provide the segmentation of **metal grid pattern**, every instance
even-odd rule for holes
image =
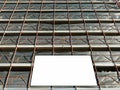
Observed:
[[[120,8],[120,4],[119,0],[1,0],[0,3],[0,88],[30,88],[30,84],[32,75],[32,71],[34,64],[34,58],[36,54],[41,55],[91,55],[98,86],[96,88],[109,88],[113,87],[118,88],[120,87],[120,73],[119,75],[120,66],[120,12],[119,14]],[[78,86],[74,86],[71,88],[66,88],[62,87],[61,90],[78,90],[81,88]],[[56,90],[60,88],[58,87],[51,86],[43,89],[47,90]]]

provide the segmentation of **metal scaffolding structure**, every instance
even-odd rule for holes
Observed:
[[[30,84],[31,82],[32,72],[34,64],[34,58],[36,54],[39,55],[91,55],[92,60],[97,81],[97,90],[99,90],[102,88],[120,88],[120,1],[118,0],[0,0],[0,89],[9,88],[23,88],[27,89],[31,88]],[[81,87],[78,86],[74,86],[70,89],[65,87],[65,90],[80,90]],[[44,90],[52,90],[57,87],[51,86]]]

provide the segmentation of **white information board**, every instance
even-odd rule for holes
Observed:
[[[91,58],[90,56],[35,56],[35,60],[33,72],[31,84],[31,86],[97,86],[96,80],[94,72],[92,63]]]

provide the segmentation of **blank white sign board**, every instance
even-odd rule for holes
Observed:
[[[97,86],[97,85],[94,72],[92,63],[91,58],[90,56],[35,56],[35,60],[33,72],[31,84],[31,86]]]

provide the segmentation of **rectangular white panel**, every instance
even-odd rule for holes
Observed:
[[[31,86],[97,86],[97,85],[94,72],[92,63],[91,58],[90,56],[36,56],[35,59],[34,67],[33,72],[31,84]]]

